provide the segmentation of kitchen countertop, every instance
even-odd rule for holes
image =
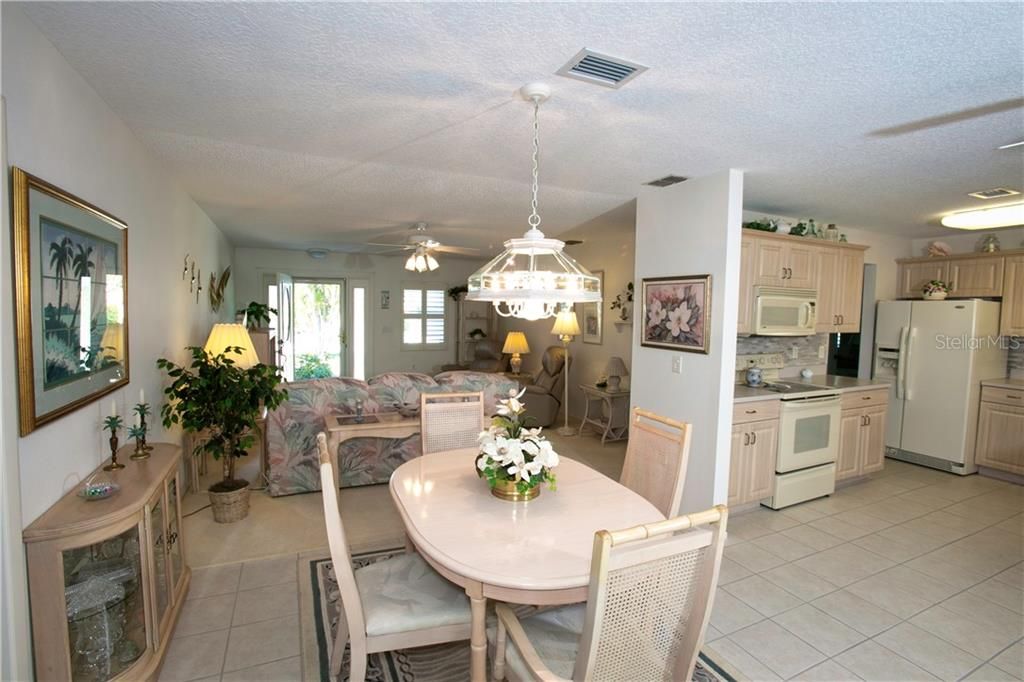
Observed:
[[[890,385],[887,381],[832,375],[817,375],[808,380],[798,377],[782,378],[778,381],[787,381],[835,389],[839,392],[847,392],[860,391],[886,387]],[[741,384],[735,385],[734,403],[741,403],[780,399],[781,395],[762,388],[754,388]],[[1015,388],[1024,388],[1024,381],[1020,381],[1019,385],[1001,384],[991,384]],[[1020,380],[1003,380],[1007,381],[1018,381]]]
[[[982,386],[1020,390],[1024,390],[1024,379],[1020,378],[1004,378],[1002,379],[996,379],[984,380],[981,382]]]

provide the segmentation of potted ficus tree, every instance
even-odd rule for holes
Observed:
[[[257,420],[263,408],[274,410],[287,396],[287,391],[277,388],[282,379],[276,367],[258,364],[246,369],[238,365],[235,358],[243,353],[242,347],[229,346],[219,355],[194,346],[188,348],[192,359],[188,366],[180,366],[164,358],[157,360],[157,367],[166,370],[173,383],[163,391],[168,399],[160,411],[165,428],[177,423],[190,432],[204,431],[205,440],[197,446],[222,462],[223,478],[208,489],[215,522],[226,523],[240,520],[249,513],[249,482],[235,477],[236,459],[247,454],[247,449],[254,443]]]

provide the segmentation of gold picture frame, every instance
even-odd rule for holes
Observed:
[[[17,347],[19,410],[19,432],[23,436],[129,383],[127,224],[109,213],[15,166],[12,170],[12,186],[15,319]]]
[[[710,353],[711,274],[649,278],[642,279],[641,296],[641,346],[704,354]]]

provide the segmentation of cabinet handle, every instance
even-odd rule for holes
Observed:
[[[744,436],[744,445],[746,446],[750,444],[750,433],[745,431]]]
[[[783,280],[787,279],[787,268],[783,267],[782,270],[781,279]]]
[[[862,400],[871,400],[871,396],[862,396]]]
[[[757,444],[756,443],[756,432],[751,432],[751,445]]]
[[[840,320],[839,324],[841,325],[845,324],[845,320],[844,315],[841,315],[839,316]]]
[[[861,415],[861,421],[860,419],[861,425],[862,426],[866,426],[865,417],[865,415]]]
[[[786,269],[788,273],[787,279],[789,279],[791,280],[793,275],[792,270],[791,268],[786,268]]]
[[[866,423],[866,425],[870,426],[871,422],[871,416],[869,415],[865,415]]]
[[[1006,394],[1005,396],[1006,398],[1011,399],[1020,400],[1021,396],[1020,395]]]
[[[749,409],[744,411],[747,414],[756,414],[758,410],[754,409]]]

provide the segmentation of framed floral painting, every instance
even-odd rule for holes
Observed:
[[[24,435],[45,424],[129,383],[127,303],[127,226],[112,215],[16,167],[12,171],[13,190],[15,297],[17,343],[20,435]]]
[[[651,347],[707,354],[709,350],[711,289],[711,275],[696,275],[690,276],[651,278],[642,280],[642,316],[643,322],[641,345]]]

